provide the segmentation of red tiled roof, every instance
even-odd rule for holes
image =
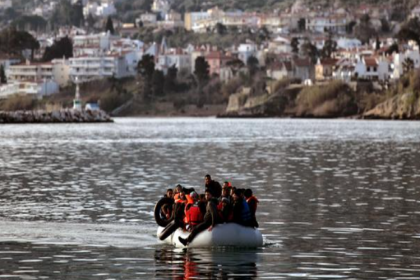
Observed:
[[[365,57],[364,59],[366,66],[373,67],[377,67],[378,65],[377,61],[376,60],[374,57]]]
[[[332,66],[337,64],[338,60],[339,59],[329,58],[323,58],[325,59],[321,59],[320,62],[321,65],[328,65]]]

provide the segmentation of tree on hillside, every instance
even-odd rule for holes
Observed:
[[[164,88],[165,93],[172,92],[170,91],[175,91],[176,87],[178,71],[177,67],[174,65],[169,68],[168,69],[165,79]]]
[[[89,30],[90,28],[90,30],[94,28],[96,21],[92,14],[90,12],[86,19],[86,23]]]
[[[159,70],[155,70],[153,74],[152,81],[152,88],[153,96],[162,96],[164,93],[164,85],[165,77],[163,71]]]
[[[145,78],[150,79],[152,78],[155,67],[154,58],[154,56],[148,54],[144,54],[139,62],[137,68],[139,74]]]
[[[391,32],[391,27],[387,19],[385,18],[381,18],[381,32],[383,33],[387,33]]]
[[[298,29],[300,32],[304,32],[306,29],[306,22],[305,18],[300,18],[298,21]]]
[[[263,42],[269,40],[271,38],[271,34],[269,30],[264,26],[258,30],[258,37],[261,42]]]
[[[105,32],[110,32],[110,34],[114,34],[115,32],[113,22],[111,17],[109,16],[107,19],[107,21],[105,27]]]
[[[380,50],[381,44],[381,43],[378,36],[376,38],[375,46],[375,50],[378,51]]]
[[[329,36],[327,40],[325,42],[323,47],[321,51],[321,57],[324,58],[331,58],[332,54],[337,50],[337,42],[333,40],[331,36]]]
[[[83,4],[79,1],[73,4],[68,0],[60,0],[55,7],[51,17],[51,21],[56,27],[63,26],[69,26],[74,25],[72,26],[80,27],[84,25]]]
[[[318,50],[315,45],[314,45],[308,40],[306,40],[301,46],[301,52],[303,56],[310,58],[313,64],[315,64],[317,61],[319,54]]]
[[[3,64],[1,64],[0,67],[0,84],[5,84],[7,83],[7,79],[5,74],[5,70]]]
[[[390,47],[389,46],[385,53],[388,55],[392,55],[394,53],[399,53],[399,47],[397,43],[393,43]]]
[[[226,67],[227,66],[231,69],[233,76],[236,76],[240,69],[244,67],[245,65],[242,60],[236,58],[236,59],[231,60],[226,63]]]
[[[403,62],[403,73],[407,73],[414,69],[414,61],[410,58],[406,58]]]
[[[218,22],[215,26],[213,30],[215,30],[213,31],[219,35],[225,35],[227,32],[227,27],[221,23]]]
[[[43,61],[50,61],[57,58],[64,58],[69,59],[67,58],[73,57],[73,44],[71,39],[66,36],[66,37],[62,38],[59,40],[54,42],[52,46],[46,48],[42,58]]]
[[[299,39],[297,37],[293,37],[291,40],[291,45],[290,43],[292,50],[292,51],[294,54],[298,54],[299,52]]]
[[[372,26],[370,21],[370,17],[368,14],[364,14],[360,19],[360,20],[359,24],[357,24],[354,30],[354,34],[363,44],[367,44],[372,37],[376,35],[376,31]]]
[[[0,32],[0,52],[21,56],[23,51],[28,49],[31,50],[31,57],[33,59],[34,51],[40,48],[39,42],[29,33],[25,31],[19,31],[12,27]]]
[[[141,93],[142,91],[144,97],[147,98],[152,95],[152,80],[155,69],[154,56],[147,54],[142,56],[142,60],[138,62],[137,68],[138,74],[139,74],[141,78],[142,84]]]
[[[198,81],[199,85],[203,85],[208,81],[210,77],[209,72],[209,68],[210,68],[208,63],[203,56],[200,56],[196,58],[195,63],[195,69],[194,74],[196,77]]]
[[[258,72],[259,68],[259,63],[258,59],[254,56],[250,56],[247,60],[247,66],[250,77],[254,77],[257,72]]]
[[[348,23],[345,28],[347,34],[353,34],[354,29],[357,24],[357,22],[356,21],[352,21]]]
[[[198,93],[197,106],[201,108],[204,103],[203,96],[203,89],[204,87],[208,82],[210,78],[209,70],[210,68],[208,63],[203,56],[200,56],[196,58],[195,63],[195,67],[194,76],[196,80]]]
[[[415,41],[420,47],[420,20],[416,17],[412,18],[402,26],[400,30],[397,35],[397,38],[401,40],[406,41],[412,40]]]

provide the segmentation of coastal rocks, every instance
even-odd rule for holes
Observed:
[[[395,96],[379,104],[374,108],[363,114],[363,118],[368,119],[390,119],[415,120],[420,119],[420,108],[419,99],[416,94],[412,93],[407,93]]]
[[[113,122],[113,121],[108,114],[101,110],[90,111],[90,110],[85,111],[71,110],[61,110],[52,112],[42,111],[16,111],[10,112],[0,111],[0,123],[92,123],[109,122]]]
[[[269,90],[262,94],[256,95],[252,94],[252,89],[244,87],[237,93],[233,94],[230,96],[228,105],[225,113],[218,116],[219,117],[271,117],[278,117],[287,115],[286,109],[293,103],[297,94],[301,89],[301,87],[290,87],[274,93]]]

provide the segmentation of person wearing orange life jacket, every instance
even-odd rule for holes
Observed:
[[[255,227],[259,227],[259,225],[256,219],[256,214],[257,206],[259,202],[257,198],[253,195],[253,193],[251,189],[247,189],[244,191],[244,195],[248,204],[249,208],[251,212],[253,225]]]
[[[186,224],[186,228],[191,231],[192,230],[199,224],[203,221],[204,216],[199,206],[199,197],[197,193],[195,192],[191,192],[189,196],[192,200],[192,203],[188,204],[187,205],[185,211],[185,216],[184,223]]]
[[[178,200],[181,192],[182,192],[183,188],[179,183],[175,188],[174,194],[173,197],[176,202],[177,198]]]

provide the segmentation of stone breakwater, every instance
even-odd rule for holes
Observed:
[[[101,110],[95,111],[61,110],[59,111],[53,111],[49,112],[45,111],[16,111],[10,112],[0,111],[0,124],[3,123],[94,123],[109,122],[113,122],[113,121],[108,114]]]

